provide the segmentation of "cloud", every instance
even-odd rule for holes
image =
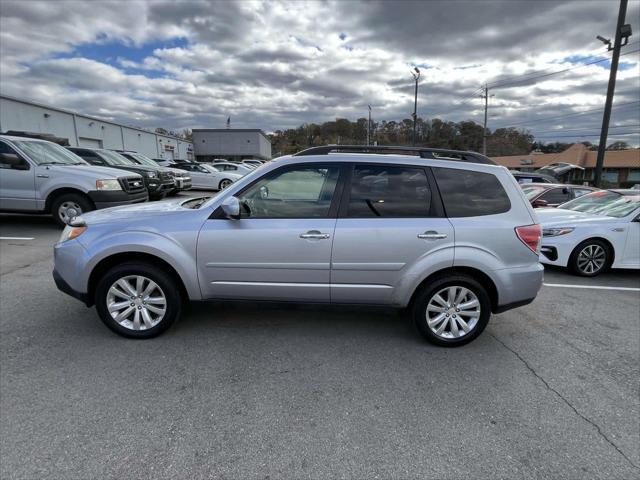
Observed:
[[[310,2],[256,1],[228,2],[192,1],[64,2],[3,0],[0,10],[0,88],[1,92],[149,128],[222,127],[230,115],[235,127],[255,127],[273,130],[345,117],[353,119],[366,116],[368,103],[373,106],[374,120],[409,118],[413,108],[413,82],[409,69],[418,64],[422,71],[419,90],[419,116],[482,121],[483,113],[479,87],[486,82],[493,83],[489,127],[512,123],[546,132],[561,124],[546,124],[539,119],[602,107],[608,78],[608,64],[583,65],[591,60],[609,57],[594,35],[612,36],[617,10],[611,2],[549,1]],[[625,68],[620,70],[615,102],[640,100],[638,53],[624,56]],[[572,128],[593,129],[599,114],[567,117]],[[637,121],[638,108],[628,107],[614,110],[614,123]],[[627,17],[636,33],[640,1],[631,1]],[[640,48],[634,37],[626,52]],[[565,69],[569,71],[540,78],[544,74]]]

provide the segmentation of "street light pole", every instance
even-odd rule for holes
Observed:
[[[368,116],[367,135],[367,146],[370,146],[371,144],[371,105],[368,105]]]
[[[620,0],[619,13],[616,28],[613,49],[610,41],[599,36],[597,38],[607,44],[609,50],[613,50],[610,69],[610,76],[608,86],[599,144],[594,179],[594,186],[600,187],[610,119],[618,66],[623,34],[625,39],[625,46],[628,42],[628,38],[631,34],[631,29],[630,25],[624,25],[628,0]]]
[[[415,82],[414,108],[413,117],[413,129],[412,142],[415,147],[416,141],[417,116],[417,103],[418,85],[418,81],[420,77],[420,70],[416,67],[414,67],[414,71],[411,72]]]

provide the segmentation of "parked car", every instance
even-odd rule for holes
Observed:
[[[573,199],[598,190],[597,188],[586,186],[569,185],[545,183],[531,183],[522,186],[523,192],[534,208],[547,207],[556,207]]]
[[[635,190],[602,190],[591,193],[570,201],[554,209],[537,209],[543,229],[543,235],[540,258],[542,263],[565,267],[577,275],[593,277],[611,268],[640,269],[640,193]]]
[[[59,224],[64,225],[73,217],[92,210],[147,201],[148,196],[141,175],[111,168],[91,166],[79,157],[57,144],[43,140],[0,135],[0,210],[4,212],[37,213],[50,213]]]
[[[160,166],[150,158],[137,152],[129,151],[117,151],[123,156],[140,165],[144,165],[161,169],[162,172],[167,176],[172,178],[174,182],[174,188],[170,189],[167,194],[170,195],[178,192],[179,191],[190,190],[192,183],[190,176],[184,171],[164,166]]]
[[[242,176],[249,173],[254,169],[244,165],[232,162],[224,161],[214,161],[211,163],[202,163],[206,165],[210,165],[214,167],[219,171],[236,173]]]
[[[183,162],[179,163],[171,164],[171,167],[187,171],[191,175],[193,187],[197,189],[214,190],[222,190],[226,188],[237,180],[243,176],[230,172],[222,172],[211,166],[206,164],[201,164],[194,162]]]
[[[67,147],[67,149],[80,157],[91,165],[104,166],[117,168],[140,174],[144,180],[144,184],[149,194],[151,200],[164,198],[167,194],[174,186],[174,182],[171,178],[162,177],[161,168],[139,165],[113,151],[104,149],[96,149],[80,147]]]
[[[520,184],[541,183],[557,183],[557,180],[552,176],[540,173],[530,172],[511,171],[512,174]]]
[[[92,212],[72,222],[54,248],[56,286],[63,291],[95,307],[106,326],[125,337],[146,338],[160,334],[180,316],[182,300],[243,299],[345,304],[375,304],[409,309],[418,331],[434,344],[457,347],[476,338],[487,325],[491,312],[500,312],[532,302],[541,286],[543,269],[537,258],[541,231],[536,214],[506,169],[499,166],[405,155],[350,154],[316,155],[312,149],[271,162],[246,176],[212,198],[195,198],[113,209],[107,214]]]
[[[254,169],[262,165],[264,163],[258,160],[249,159],[245,159],[240,162],[242,164],[250,168]]]

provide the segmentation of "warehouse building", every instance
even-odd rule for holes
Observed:
[[[132,150],[143,154],[151,158],[176,159],[194,159],[193,143],[171,135],[164,135],[133,127],[123,125],[86,115],[8,96],[0,95],[0,132],[18,131],[52,135],[68,140],[70,146],[76,146],[117,150]]]
[[[233,161],[239,161],[253,158],[265,160],[271,159],[271,143],[269,139],[263,131],[259,129],[193,129],[193,140],[195,151],[196,160],[201,161],[210,161],[217,158],[222,158]]]

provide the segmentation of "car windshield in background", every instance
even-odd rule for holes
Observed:
[[[143,155],[138,153],[133,152],[128,154],[135,159],[138,163],[145,165],[151,166],[158,167],[158,163],[147,157]]]
[[[76,165],[89,165],[84,160],[62,146],[52,143],[33,141],[14,140],[13,143],[22,150],[35,162],[39,165],[55,164]]]
[[[522,188],[523,191],[527,199],[530,200],[539,194],[545,191],[546,189],[545,187],[537,186],[527,186]]]
[[[635,196],[623,195],[615,192],[607,191],[598,191],[590,194],[584,195],[559,206],[559,208],[563,209],[619,218],[628,215],[640,206],[640,195]]]
[[[108,150],[100,150],[99,152],[101,156],[102,156],[108,160],[110,165],[116,165],[129,166],[134,164],[132,161],[121,155],[115,152]]]

